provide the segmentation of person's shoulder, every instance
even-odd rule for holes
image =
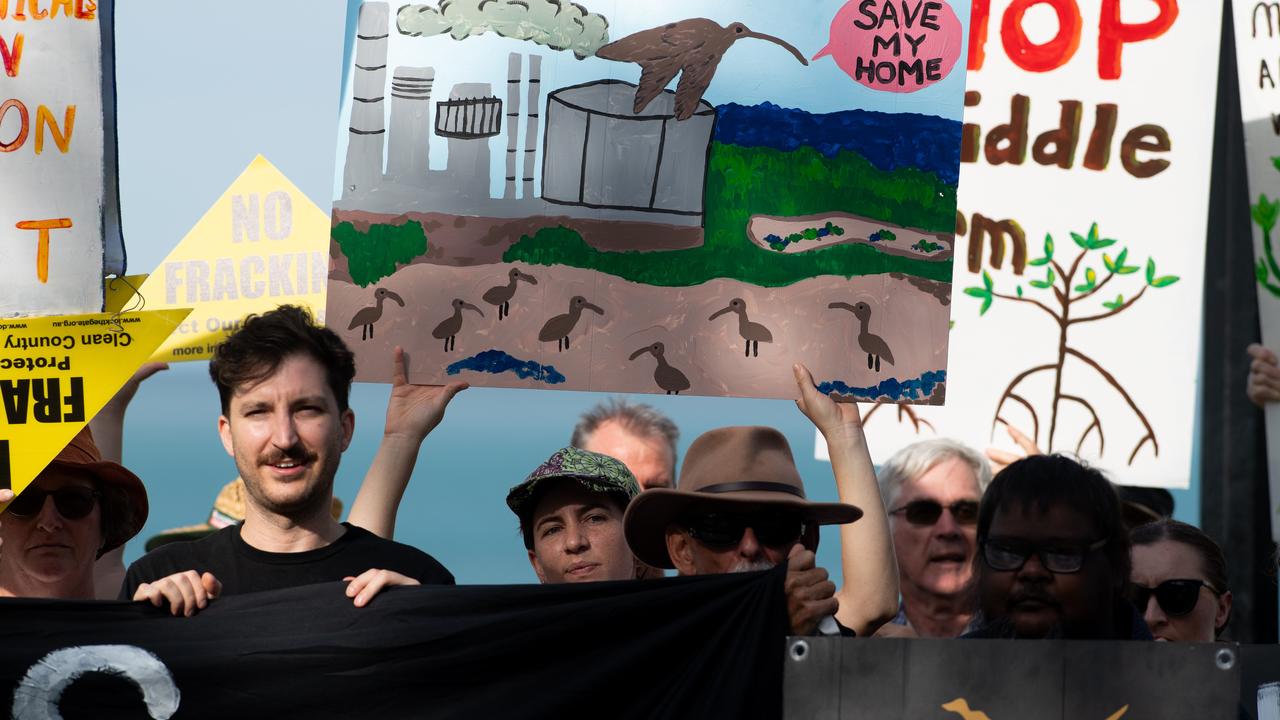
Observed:
[[[348,545],[362,554],[372,555],[376,566],[381,566],[414,578],[424,584],[439,584],[452,585],[456,582],[453,574],[431,555],[413,546],[380,537],[360,527],[346,523],[342,523],[347,530],[343,539]]]

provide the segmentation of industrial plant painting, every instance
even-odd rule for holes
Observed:
[[[559,0],[441,0],[424,4],[363,3],[352,26],[335,184],[327,322],[356,350],[360,380],[390,381],[392,347],[405,347],[413,383],[467,382],[488,386],[794,398],[793,363],[806,363],[822,389],[853,399],[939,404],[944,398],[964,70],[957,63],[968,17],[968,3],[937,0],[817,0],[800,4],[741,0],[598,0],[585,6]]]

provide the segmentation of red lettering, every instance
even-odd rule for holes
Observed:
[[[5,43],[4,39],[0,36],[0,61],[3,65],[5,73],[10,77],[16,77],[18,73],[20,63],[23,49],[24,37],[22,33],[16,33],[11,46]]]
[[[1030,72],[1048,72],[1066,64],[1078,49],[1081,37],[1082,19],[1074,0],[1014,0],[1004,14],[1001,27],[1001,38],[1003,46],[1010,60],[1019,67]],[[1040,4],[1049,4],[1056,14],[1059,28],[1054,38],[1043,44],[1037,45],[1028,38],[1022,28],[1023,18],[1028,9]]]
[[[1157,17],[1145,23],[1127,24],[1120,19],[1120,0],[1102,0],[1099,39],[1098,73],[1101,80],[1115,80],[1121,77],[1121,57],[1123,45],[1153,39],[1163,34],[1172,26],[1178,15],[1177,0],[1153,0],[1160,8]]]
[[[985,60],[985,45],[988,34],[988,23],[990,11],[990,0],[972,0],[971,9],[970,38],[967,65],[967,69],[971,71],[980,70]]]
[[[16,99],[9,99],[0,105],[0,124],[2,124],[5,117],[9,110],[16,108],[19,114],[19,130],[14,139],[7,143],[0,139],[0,152],[11,152],[16,150],[24,144],[30,130],[29,114],[25,105]]]

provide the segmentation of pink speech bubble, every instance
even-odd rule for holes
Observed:
[[[945,0],[849,0],[837,13],[831,24],[829,43],[811,59],[831,55],[839,67],[854,80],[872,89],[893,92],[915,92],[941,80],[951,73],[959,56],[962,42],[962,27],[955,13]]]

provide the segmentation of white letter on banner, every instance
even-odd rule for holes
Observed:
[[[41,720],[61,720],[58,705],[64,690],[86,673],[99,672],[124,677],[130,680],[141,690],[150,715],[156,720],[168,720],[179,708],[180,694],[166,666],[154,655],[138,647],[126,645],[97,645],[65,648],[51,652],[32,665],[14,692],[12,717]]]

